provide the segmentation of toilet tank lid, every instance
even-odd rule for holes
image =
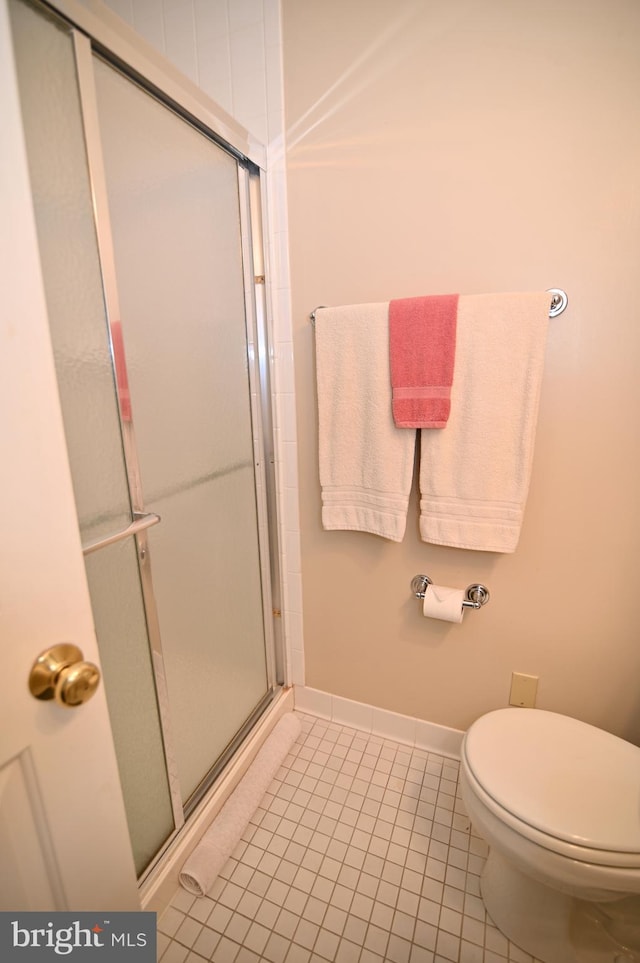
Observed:
[[[464,738],[463,751],[467,764],[482,787],[498,804],[525,823],[555,838],[590,848],[615,852],[640,853],[640,748],[600,729],[566,716],[544,710],[509,708],[489,712],[472,724]]]

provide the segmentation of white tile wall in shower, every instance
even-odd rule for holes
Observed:
[[[195,10],[193,0],[163,0],[161,7],[164,30],[165,48],[165,53],[168,59],[186,76],[197,85],[200,81],[197,51]],[[139,0],[134,0],[134,19],[137,4]]]
[[[264,143],[268,141],[266,85],[267,73],[262,0],[239,2],[235,0],[229,5],[230,25],[231,78],[233,106],[232,115],[249,129]],[[241,8],[241,16],[237,8]]]
[[[269,141],[268,117],[272,109],[277,117],[281,103],[279,11],[277,0],[105,0],[107,6],[237,120],[265,144]],[[270,103],[267,96],[268,85],[270,89]]]
[[[233,114],[230,37],[228,13],[226,0],[195,0],[195,8],[196,49],[198,68],[197,85],[229,113]]]
[[[164,19],[158,15],[161,9],[155,0],[137,0],[134,6],[134,0],[128,0],[128,5],[130,9],[129,19],[112,4],[112,9],[133,25],[136,31],[151,45],[158,50],[166,50]]]

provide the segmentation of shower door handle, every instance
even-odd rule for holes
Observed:
[[[134,513],[134,521],[126,528],[120,531],[104,537],[93,542],[83,545],[83,554],[87,555],[106,546],[114,543],[136,534],[149,528],[161,521],[161,517],[154,513]]]

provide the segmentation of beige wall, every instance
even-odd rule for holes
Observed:
[[[482,712],[507,704],[511,670],[540,675],[538,707],[565,712],[640,742],[640,623],[639,518],[640,314],[637,287],[640,270],[640,5],[634,0],[295,0],[283,0],[290,234],[300,469],[304,628],[307,685],[434,722],[464,728]],[[320,522],[313,331],[307,315],[318,304],[334,305],[432,293],[534,290],[562,286],[571,298],[568,310],[550,325],[532,481],[520,546],[513,556],[442,548],[419,541],[417,497],[412,498],[405,540],[399,545],[362,533],[323,532]],[[408,586],[417,572],[457,587],[483,580],[493,593],[489,606],[454,625],[423,619]]]

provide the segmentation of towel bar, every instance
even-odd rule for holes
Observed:
[[[568,299],[567,295],[562,289],[552,288],[547,291],[553,295],[550,306],[549,313],[549,318],[555,318],[564,311],[568,303]],[[310,313],[309,318],[312,324],[315,325],[317,311],[327,307],[326,305],[319,305]]]
[[[464,608],[468,608],[479,609],[490,600],[490,593],[486,586],[478,583],[475,583],[468,586],[465,593],[465,598],[462,603]],[[433,582],[427,575],[416,575],[412,580],[411,585],[411,589],[416,598],[422,600],[429,586]]]

